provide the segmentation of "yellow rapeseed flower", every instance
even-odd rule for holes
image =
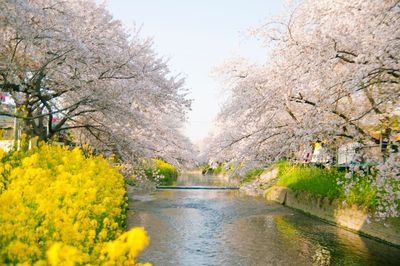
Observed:
[[[0,264],[32,265],[141,265],[135,263],[135,257],[149,244],[149,239],[142,227],[125,232],[124,223],[126,216],[127,201],[124,180],[118,170],[111,167],[106,159],[101,156],[85,155],[80,149],[76,148],[71,151],[68,147],[54,146],[42,144],[32,150],[15,152],[6,156],[0,150]]]

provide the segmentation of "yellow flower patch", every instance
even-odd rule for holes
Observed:
[[[143,228],[135,228],[125,233],[125,228],[127,201],[125,187],[123,178],[117,169],[111,167],[107,161],[101,156],[92,156],[86,157],[80,149],[76,148],[71,151],[66,147],[43,145],[27,152],[16,152],[8,155],[1,153],[0,161],[0,264],[41,265],[135,265],[135,257],[149,244],[149,239]]]

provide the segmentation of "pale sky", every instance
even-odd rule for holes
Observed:
[[[214,67],[218,66],[225,60],[238,55],[260,62],[266,59],[266,49],[262,48],[262,44],[256,40],[245,37],[246,30],[250,27],[259,25],[271,16],[279,15],[283,9],[283,0],[133,0],[108,0],[107,5],[114,17],[122,21],[129,29],[134,25],[141,26],[141,37],[152,37],[154,41],[154,49],[160,56],[168,59],[170,69],[173,74],[181,73],[186,80],[186,86],[190,92],[189,97],[193,99],[192,110],[188,117],[188,123],[185,130],[186,134],[194,143],[206,137],[218,112],[221,102],[220,84],[210,75]]]

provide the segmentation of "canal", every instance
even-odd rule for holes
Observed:
[[[129,192],[128,227],[144,226],[152,239],[150,245],[139,257],[140,262],[150,262],[154,265],[181,265],[185,266],[220,265],[400,265],[400,249],[358,235],[325,223],[321,221],[275,203],[267,202],[262,198],[247,196],[239,191],[221,190],[161,190],[148,194],[140,194]],[[208,184],[204,177],[182,177],[177,184],[203,185]],[[217,185],[224,185],[224,180],[218,180]],[[216,180],[212,177],[210,184],[215,185]]]

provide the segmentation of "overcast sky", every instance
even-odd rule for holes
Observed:
[[[115,18],[122,20],[126,27],[131,28],[134,24],[141,27],[141,36],[148,36],[154,38],[154,48],[159,55],[169,59],[169,67],[174,74],[182,73],[186,80],[186,86],[190,91],[190,97],[194,100],[185,131],[192,141],[196,142],[206,136],[212,126],[213,121],[218,112],[221,103],[219,83],[210,75],[214,67],[220,65],[225,60],[233,56],[239,55],[260,62],[267,56],[260,42],[245,37],[245,32],[249,27],[259,25],[269,17],[279,15],[283,9],[283,0],[277,0],[128,0],[108,0],[107,5]]]

